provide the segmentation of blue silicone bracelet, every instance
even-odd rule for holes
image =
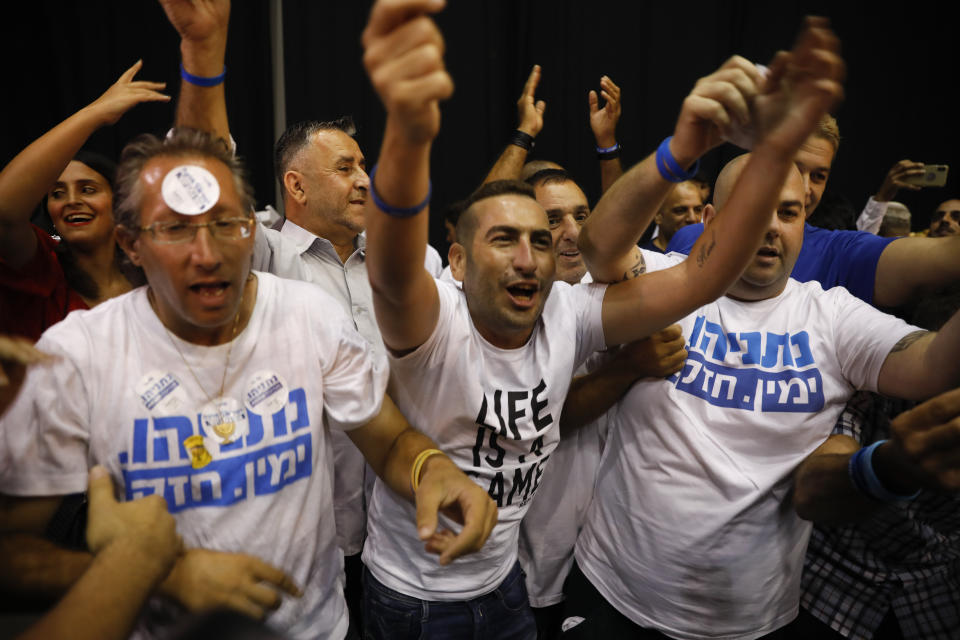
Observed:
[[[212,87],[220,84],[224,82],[226,73],[226,66],[224,65],[222,73],[216,76],[210,77],[206,77],[194,75],[186,71],[182,63],[180,65],[180,74],[183,79],[189,83],[197,86],[206,87]]]
[[[391,206],[385,203],[380,197],[376,190],[374,182],[378,166],[376,164],[369,175],[370,185],[370,194],[373,201],[380,210],[393,217],[404,218],[411,217],[418,214],[426,208],[430,201],[432,193],[432,182],[428,182],[428,192],[425,199],[419,204],[413,207],[404,208]]]
[[[881,440],[859,450],[851,457],[849,469],[851,477],[856,488],[862,493],[876,500],[883,502],[891,502],[908,501],[917,497],[921,491],[908,495],[896,494],[887,489],[876,475],[872,460],[873,454],[877,448],[887,441]]]
[[[663,141],[656,150],[656,163],[658,171],[664,179],[670,182],[677,183],[692,179],[696,174],[699,169],[700,163],[699,158],[689,172],[684,170],[677,162],[670,150],[669,146],[672,136],[668,136]]]

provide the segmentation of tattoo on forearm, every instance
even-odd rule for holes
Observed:
[[[642,252],[637,249],[638,260],[622,275],[622,280],[628,280],[643,274],[646,271],[645,262]]]
[[[697,261],[699,267],[703,267],[705,264],[707,259],[712,253],[716,247],[716,239],[715,234],[711,231],[710,245],[706,246],[701,246],[698,252]]]
[[[923,330],[919,330],[908,334],[896,343],[891,350],[890,354],[905,350],[911,346],[911,345],[931,332]]]

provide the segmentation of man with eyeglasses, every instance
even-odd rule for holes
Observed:
[[[251,194],[235,157],[206,133],[178,129],[163,142],[148,135],[126,146],[118,173],[116,217],[119,241],[131,260],[145,271],[148,285],[84,313],[73,314],[44,334],[37,347],[55,356],[51,363],[31,368],[23,392],[0,423],[9,466],[0,473],[0,492],[24,499],[3,501],[5,524],[25,531],[42,532],[62,495],[84,490],[89,465],[105,465],[126,501],[153,494],[165,497],[187,547],[158,591],[191,611],[226,606],[260,619],[290,637],[343,638],[349,634],[333,511],[332,430],[344,431],[387,485],[417,505],[416,531],[445,564],[482,546],[498,517],[491,499],[425,437],[408,425],[384,392],[388,374],[385,359],[375,356],[336,303],[316,286],[250,270],[256,233]],[[182,610],[159,598],[150,604],[138,630],[144,635],[160,635]],[[465,524],[458,535],[436,528],[440,509]]]

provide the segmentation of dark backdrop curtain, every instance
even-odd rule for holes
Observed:
[[[950,2],[883,7],[871,2],[667,2],[584,0],[451,0],[438,19],[447,41],[446,61],[456,84],[455,96],[443,106],[443,127],[433,151],[434,212],[431,238],[443,252],[440,215],[445,205],[474,189],[499,153],[515,123],[515,101],[534,62],[544,67],[538,97],[547,101],[546,121],[533,156],[562,162],[583,185],[592,202],[599,196],[599,174],[587,118],[587,93],[605,73],[622,87],[624,110],[618,133],[626,163],[640,160],[671,132],[681,101],[698,77],[708,73],[735,52],[762,63],[791,43],[804,13],[828,15],[841,38],[848,67],[847,98],[837,111],[843,140],[828,190],[846,197],[858,211],[880,184],[888,168],[899,158],[953,165],[948,187],[899,195],[915,214],[914,228],[920,228],[938,202],[958,194],[956,98],[959,65]],[[175,95],[178,84],[178,38],[157,3],[147,0],[32,1],[6,13],[0,40],[6,62],[0,140],[3,162],[51,126],[96,97],[139,56],[145,60],[142,78],[164,80]],[[384,113],[363,72],[359,39],[370,1],[284,0],[285,75],[288,122],[352,113],[360,126],[359,140],[370,165],[377,158]],[[232,132],[250,168],[260,206],[273,202],[271,81],[268,4],[265,0],[234,0],[227,60],[227,90]],[[142,131],[163,132],[173,120],[173,104],[140,106],[113,127],[95,134],[92,146],[116,157],[125,141]],[[735,150],[725,148],[708,156],[703,165],[713,173]]]

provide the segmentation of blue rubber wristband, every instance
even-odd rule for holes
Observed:
[[[615,152],[620,150],[620,146],[618,142],[613,145],[609,147],[604,147],[596,146],[596,152],[602,154]]]
[[[408,218],[416,215],[425,209],[429,204],[432,194],[432,182],[428,182],[428,192],[426,198],[419,204],[413,207],[404,208],[391,206],[385,203],[380,197],[376,190],[374,181],[378,166],[376,164],[369,175],[370,185],[370,194],[373,201],[379,209],[388,215],[399,218]]]
[[[895,502],[912,500],[918,496],[920,491],[907,495],[893,493],[885,487],[876,474],[872,461],[873,452],[887,440],[880,440],[860,450],[851,457],[850,466],[851,477],[859,490],[870,497],[882,502]]]
[[[222,73],[216,76],[210,77],[206,77],[194,75],[186,71],[182,63],[180,65],[180,74],[183,79],[189,83],[197,86],[206,87],[211,87],[216,86],[224,82],[226,73],[226,66],[224,65]]]
[[[660,174],[665,180],[675,183],[683,182],[691,179],[695,177],[700,167],[700,160],[698,159],[693,166],[690,171],[685,171],[677,162],[670,150],[669,146],[672,136],[668,136],[657,148],[655,160],[657,168]]]

